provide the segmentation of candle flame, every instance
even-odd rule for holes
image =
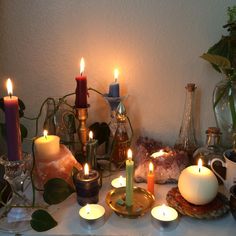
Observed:
[[[119,183],[121,187],[123,184],[123,177],[121,175],[119,178]]]
[[[149,173],[153,173],[154,167],[153,163],[151,161],[149,164]]]
[[[89,204],[86,204],[85,208],[86,212],[86,214],[90,214],[91,209]]]
[[[118,79],[119,73],[119,71],[116,67],[114,70],[114,75],[115,83]]]
[[[92,140],[93,138],[93,132],[91,131],[89,131],[89,140]]]
[[[44,130],[43,133],[44,138],[47,139],[48,131],[46,130]]]
[[[84,166],[84,175],[89,175],[89,165],[86,163]]]
[[[166,205],[164,204],[162,204],[162,215],[165,216],[166,214]]]
[[[13,92],[13,87],[12,82],[10,78],[8,78],[6,83],[7,91],[9,96],[12,96]]]
[[[132,150],[130,149],[129,148],[127,154],[128,160],[132,160]]]
[[[80,74],[82,75],[84,72],[85,66],[85,62],[83,56],[80,61]]]
[[[199,159],[198,162],[198,166],[199,172],[201,172],[202,166],[202,159]]]
[[[151,157],[155,158],[167,155],[169,153],[167,152],[166,152],[162,149],[159,150],[159,151],[152,154]]]

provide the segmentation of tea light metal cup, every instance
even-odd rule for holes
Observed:
[[[113,179],[111,183],[112,187],[116,188],[125,187],[126,185],[126,178],[125,178],[122,176],[119,177],[114,179]]]
[[[165,205],[163,204],[162,206],[158,206],[153,208],[151,212],[152,218],[152,222],[153,226],[161,231],[171,231],[175,229],[178,226],[179,220],[178,212],[173,208]]]
[[[104,224],[105,220],[105,208],[102,206],[98,204],[88,204],[86,205],[80,209],[79,213],[80,217],[80,222],[83,227],[89,229],[96,229],[100,227]]]

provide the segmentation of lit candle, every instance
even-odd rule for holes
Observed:
[[[154,196],[154,180],[155,182],[154,175],[154,167],[152,162],[150,162],[149,165],[149,171],[147,177],[147,190],[153,194]]]
[[[132,153],[131,149],[129,149],[127,154],[128,157],[126,161],[126,206],[130,207],[131,206],[133,205],[133,179],[134,167],[134,163],[132,159]]]
[[[72,177],[76,188],[77,194],[77,200],[79,205],[83,206],[87,204],[96,203],[99,201],[98,196],[99,190],[101,186],[101,179],[99,174],[98,171],[89,169],[89,165],[87,163],[84,165],[84,169],[83,171],[79,171],[77,175]]]
[[[75,78],[77,82],[76,92],[76,96],[75,107],[78,108],[86,108],[88,107],[87,102],[87,77],[83,75],[85,66],[85,63],[84,58],[81,58],[80,65],[80,76],[79,76]]]
[[[122,176],[119,177],[112,180],[111,185],[115,188],[125,187],[126,185],[126,178],[125,178]]]
[[[114,71],[114,82],[110,84],[109,88],[109,92],[108,96],[111,97],[117,97],[121,96],[119,94],[119,85],[118,81],[119,71],[120,70],[116,69]]]
[[[93,139],[93,133],[91,130],[89,133],[89,140],[86,144],[86,153],[87,161],[91,167],[93,169],[97,169],[97,162],[96,155],[97,147],[97,143],[98,143],[96,139]]]
[[[204,166],[202,166],[202,162],[200,158],[197,165],[189,166],[182,171],[179,177],[178,183],[178,187],[180,192],[184,199],[193,204],[198,205],[202,205],[206,204],[210,202],[216,197],[218,190],[218,183],[217,179],[214,174],[211,170]]]
[[[104,217],[105,213],[105,211],[104,207],[98,204],[87,204],[79,210],[79,213],[82,225],[89,228],[90,229],[95,229],[103,225],[105,221]]]
[[[7,80],[7,85],[8,95],[10,96],[5,96],[4,99],[5,118],[6,126],[6,137],[8,156],[8,160],[10,161],[14,161],[21,160],[22,158],[21,134],[20,130],[19,115],[18,97],[14,96],[13,95],[13,88],[12,83],[10,79]]]
[[[57,154],[60,152],[60,139],[58,136],[54,135],[48,135],[47,129],[43,131],[43,136],[36,139],[35,142],[35,152],[37,157],[37,161],[50,161],[54,160],[58,158]]]
[[[85,206],[80,209],[79,214],[83,219],[90,220],[95,220],[100,218],[105,214],[105,210],[104,207],[98,204],[86,204]]]
[[[177,211],[173,208],[165,205],[164,203],[162,206],[158,206],[153,208],[151,212],[152,218],[152,222],[154,225],[155,226],[162,231],[169,231],[175,229],[178,224],[178,215]]]

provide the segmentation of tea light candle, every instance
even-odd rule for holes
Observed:
[[[91,168],[96,169],[97,169],[97,162],[96,155],[97,147],[97,143],[98,143],[96,139],[93,139],[93,132],[91,131],[89,131],[89,139],[86,145],[86,153],[87,161],[91,167]]]
[[[218,183],[217,179],[214,174],[211,170],[204,166],[202,166],[202,162],[200,158],[197,165],[189,166],[182,171],[179,177],[178,183],[178,187],[180,192],[184,199],[193,204],[198,205],[202,205],[206,204],[210,202],[216,197],[218,190]]]
[[[10,79],[7,79],[7,87],[8,95],[10,96],[6,96],[3,98],[4,102],[5,115],[6,129],[6,138],[8,158],[9,161],[17,161],[22,159],[22,153],[21,136],[19,118],[19,112],[18,97],[14,96],[12,96],[13,94],[13,88],[12,83]]]
[[[46,161],[53,160],[58,157],[55,156],[60,152],[60,139],[58,136],[54,135],[48,135],[48,134],[47,130],[44,130],[43,135],[43,136],[35,140],[35,149],[38,162],[39,161]]]
[[[84,224],[86,227],[86,223],[89,228],[91,227],[96,228],[100,226],[100,225],[104,223],[104,219],[105,211],[104,207],[98,204],[87,204],[79,210],[79,214],[81,218],[82,222],[82,226]]]
[[[126,185],[126,178],[125,178],[122,176],[118,177],[120,178],[116,178],[112,180],[111,185],[115,188],[125,187]]]
[[[147,190],[154,195],[154,167],[152,162],[150,162],[149,165],[149,171],[147,177]]]
[[[100,177],[99,173],[95,170],[89,170],[89,167],[87,163],[86,163],[83,171],[79,171],[79,173],[75,176],[73,176],[73,178],[77,193],[77,200],[79,205],[83,206],[87,204],[96,203],[98,202],[98,196],[101,183]]]
[[[151,212],[152,217],[152,221],[153,225],[162,231],[168,231],[172,230],[176,228],[178,224],[178,215],[177,211],[173,208],[165,205],[164,203],[162,206],[158,206],[153,208]]]
[[[109,89],[109,93],[108,96],[111,97],[117,97],[121,96],[119,94],[119,83],[117,82],[119,74],[119,73],[118,69],[115,69],[114,72],[114,81],[111,85],[110,83]]]

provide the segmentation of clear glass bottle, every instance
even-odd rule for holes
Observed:
[[[174,147],[178,150],[182,150],[187,152],[189,157],[190,162],[192,162],[192,155],[195,150],[196,150],[197,146],[197,142],[196,142],[194,126],[193,117],[194,96],[196,87],[195,88],[195,84],[191,83],[190,83],[185,87],[186,89],[186,93],[184,110],[183,117],[179,133],[179,135]]]
[[[130,146],[130,140],[126,125],[126,119],[127,119],[126,115],[126,111],[124,105],[121,103],[120,103],[117,108],[116,115],[117,123],[117,127],[113,140],[112,144],[111,157],[111,162],[114,163],[117,168],[121,168],[125,166],[125,161],[127,158],[127,153],[128,149]]]
[[[217,158],[224,160],[223,159],[223,153],[224,149],[221,147],[220,143],[221,133],[219,128],[213,127],[209,127],[206,131],[206,141],[205,146],[201,147],[200,147],[194,152],[193,157],[193,164],[197,165],[199,159],[201,158],[203,162],[203,165],[209,168],[211,168],[210,166],[212,159]],[[214,163],[214,169],[222,176],[226,175],[225,174],[225,169],[219,162],[215,162],[217,163]],[[221,183],[220,179],[217,180]]]

